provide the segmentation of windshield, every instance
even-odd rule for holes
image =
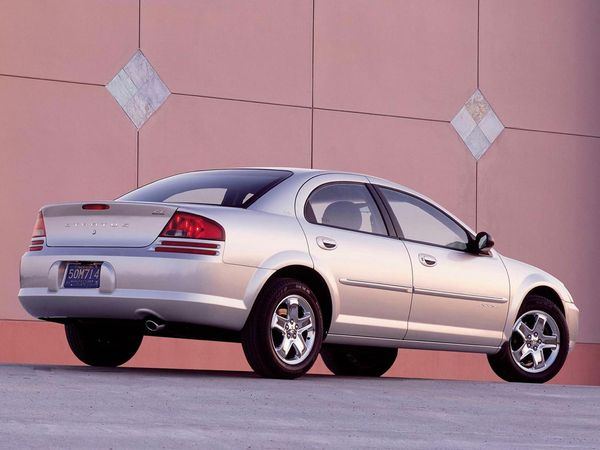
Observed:
[[[144,186],[117,199],[121,201],[137,201],[206,204],[245,208],[277,184],[292,175],[292,172],[284,170],[262,169],[228,169],[224,170],[212,170],[193,172],[181,174],[159,180]]]

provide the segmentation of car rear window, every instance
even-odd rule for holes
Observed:
[[[144,186],[117,199],[123,201],[138,201],[180,203],[206,204],[245,208],[280,182],[292,175],[292,172],[284,170],[262,169],[227,169],[225,170],[212,170],[193,172],[181,174],[159,180]]]

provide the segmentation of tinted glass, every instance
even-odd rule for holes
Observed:
[[[305,207],[305,217],[309,222],[352,230],[385,235],[387,231],[380,213],[375,202],[367,188],[363,184],[345,183],[337,183],[322,186],[316,189],[310,196]]]
[[[292,174],[290,171],[262,169],[242,169],[238,170],[215,170],[194,172],[177,175],[148,184],[123,196],[117,200],[132,201],[164,202],[208,204],[236,207],[245,207],[274,186]]]
[[[405,239],[428,243],[461,250],[467,249],[468,237],[467,232],[448,216],[433,206],[413,196],[385,188],[379,188],[383,195],[391,207]]]

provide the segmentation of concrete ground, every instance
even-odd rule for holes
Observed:
[[[286,448],[400,448],[573,449],[600,448],[600,387],[537,385],[387,378],[377,379],[309,376],[293,381],[260,379],[249,373],[142,369],[104,369],[62,366],[0,366],[0,448],[7,448]]]

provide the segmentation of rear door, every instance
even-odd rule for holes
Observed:
[[[492,251],[490,255],[476,255],[467,251],[468,235],[464,228],[441,210],[425,201],[407,193],[379,186],[378,190],[387,203],[408,250],[412,262],[414,285],[413,299],[406,340],[427,341],[489,346],[500,345],[508,309],[509,285],[507,272],[497,253]]]
[[[367,178],[351,175],[322,175],[309,180],[301,189],[297,197],[296,212],[307,239],[309,250],[317,271],[327,278],[329,285],[333,288],[334,314],[330,330],[331,334],[401,339],[405,336],[411,301],[412,279],[410,260],[403,242],[389,236],[383,214],[368,187]]]

